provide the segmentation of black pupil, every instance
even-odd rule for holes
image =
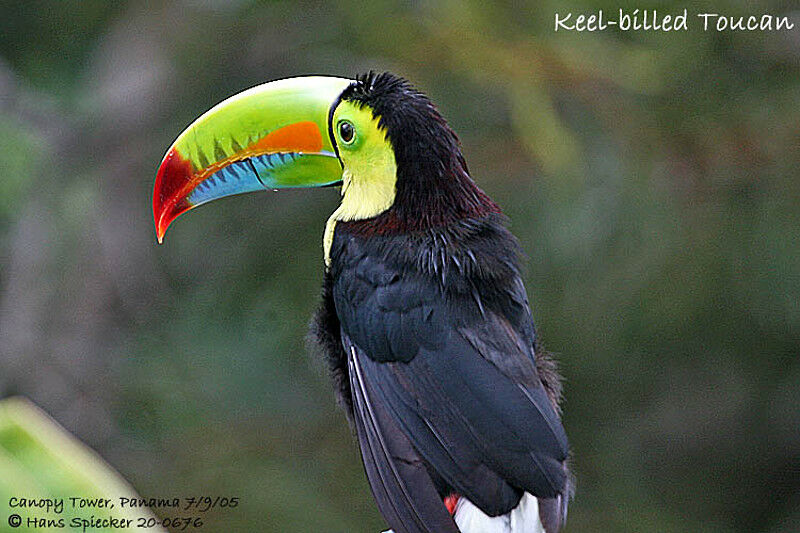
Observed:
[[[341,123],[339,128],[341,137],[344,142],[350,142],[353,138],[354,134],[354,130],[352,124],[346,122]]]

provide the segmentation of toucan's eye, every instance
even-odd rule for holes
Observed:
[[[355,131],[353,125],[349,122],[344,120],[339,123],[339,135],[343,143],[348,144],[352,143],[355,137]]]

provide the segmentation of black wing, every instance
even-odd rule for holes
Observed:
[[[558,497],[566,492],[567,440],[556,411],[547,396],[536,371],[533,348],[533,329],[524,289],[518,277],[490,290],[464,279],[440,284],[439,279],[410,269],[401,271],[368,253],[345,262],[335,279],[333,295],[342,329],[342,341],[350,359],[350,375],[358,432],[370,482],[388,523],[397,531],[450,531],[440,522],[426,523],[423,511],[437,506],[444,511],[440,496],[432,494],[433,481],[426,471],[426,462],[448,485],[493,517],[515,507],[523,490],[542,498]],[[470,290],[447,290],[450,285]],[[407,520],[419,516],[419,523]],[[391,449],[395,441],[400,450]]]
[[[348,366],[351,382],[355,424],[366,471],[372,491],[381,513],[396,533],[425,533],[429,532],[458,533],[458,529],[451,516],[445,508],[422,459],[382,402],[375,400],[375,392],[363,377],[362,359],[351,344]],[[350,340],[343,338],[346,343]]]

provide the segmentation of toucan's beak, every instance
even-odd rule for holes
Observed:
[[[264,84],[242,92],[220,103],[192,123],[176,140],[167,152],[158,170],[153,193],[153,209],[157,236],[160,243],[170,223],[182,213],[206,202],[231,195],[268,189],[323,186],[341,181],[342,169],[329,138],[327,124],[329,107],[353,80],[316,76],[285,79]]]

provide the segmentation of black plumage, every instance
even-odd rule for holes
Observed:
[[[540,515],[549,532],[557,532],[564,518],[570,483],[566,465],[569,446],[558,413],[560,386],[553,362],[537,349],[537,339],[519,269],[519,245],[504,225],[499,209],[470,179],[456,137],[427,98],[393,75],[367,75],[343,93],[342,98],[371,108],[385,130],[395,152],[398,167],[395,203],[385,212],[371,219],[337,223],[323,286],[323,302],[312,323],[312,336],[326,354],[340,400],[356,429],[369,481],[381,512],[396,533],[459,531],[441,500],[453,492],[467,498],[490,516],[507,513],[517,505],[524,491],[540,498]]]

